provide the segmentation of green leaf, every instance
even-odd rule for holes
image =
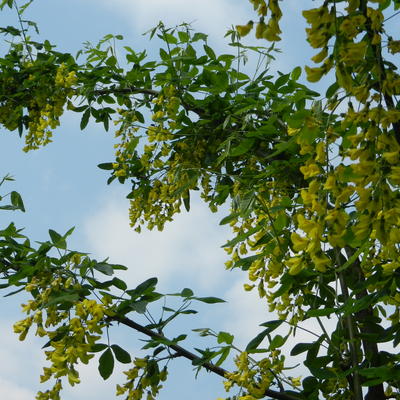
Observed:
[[[24,204],[22,198],[18,192],[14,191],[12,191],[11,194],[11,202],[13,206],[17,209],[19,209],[24,212],[25,212],[25,209]]]
[[[124,363],[126,364],[131,362],[131,357],[129,353],[116,344],[112,344],[111,347],[114,353],[115,357],[119,362]]]
[[[188,189],[183,197],[182,195],[182,201],[183,199],[184,206],[187,212],[191,211],[190,210],[190,192]]]
[[[211,304],[217,303],[221,303],[225,302],[225,300],[215,297],[194,297],[193,299],[197,300],[204,303]]]
[[[274,293],[273,294],[273,298],[276,298],[280,296],[289,291],[295,282],[296,282],[296,278],[294,276],[287,274],[285,274],[281,279],[281,284],[278,290]]]
[[[225,217],[220,221],[219,225],[224,225],[229,223],[234,220],[236,220],[239,215],[239,213],[235,212],[237,213],[233,213]]]
[[[102,163],[97,165],[98,168],[105,170],[113,170],[113,163],[109,162],[107,163]]]
[[[331,85],[329,86],[326,92],[326,96],[327,98],[331,98],[338,90],[340,88],[338,83],[336,81]]]
[[[109,276],[113,275],[114,271],[113,267],[109,264],[103,262],[101,263],[96,263],[93,267],[93,268],[102,273],[108,276]]]
[[[379,297],[379,293],[371,293],[371,294],[364,296],[358,300],[353,299],[349,299],[341,309],[344,313],[344,316],[352,314],[357,313],[367,308],[372,304],[376,302],[376,301]]]
[[[160,37],[163,39],[168,43],[171,44],[177,44],[178,42],[176,38],[171,34],[164,32],[162,36]]]
[[[46,304],[43,305],[43,308],[46,308],[52,305],[65,303],[72,304],[79,300],[79,296],[80,297],[78,293],[68,293],[62,292],[60,295],[56,296],[51,296]]]
[[[268,329],[266,329],[260,333],[250,341],[247,345],[245,350],[248,352],[250,352],[256,349],[261,343],[264,339],[269,333],[271,331]]]
[[[309,110],[301,109],[292,114],[287,118],[287,122],[290,128],[292,128],[296,129],[302,127],[306,118],[311,115],[310,111]]]
[[[22,288],[15,290],[4,295],[3,297],[8,297],[23,291],[24,290],[26,289],[23,286]],[[9,286],[11,285],[6,285]]]
[[[306,393],[310,393],[318,389],[318,381],[315,377],[309,376],[305,378],[304,378],[302,382],[302,385]]]
[[[183,31],[178,31],[178,36],[180,41],[184,43],[188,42],[190,40],[190,36],[187,32]]]
[[[205,51],[209,58],[213,59],[211,60],[216,60],[216,55],[212,48],[205,44],[204,43],[203,47]]]
[[[194,293],[193,292],[190,288],[185,288],[181,291],[180,295],[183,297],[189,297],[193,296]]]
[[[150,278],[138,285],[133,291],[135,294],[140,295],[147,291],[147,290],[151,288],[155,288],[156,284],[158,283],[158,279],[154,277],[152,278]]]
[[[80,129],[83,130],[85,129],[88,124],[91,112],[90,108],[87,108],[83,114],[81,120],[80,125]]]
[[[159,53],[162,60],[165,61],[170,59],[170,56],[169,55],[164,49],[160,48]]]
[[[114,359],[113,354],[110,348],[106,349],[104,353],[100,356],[98,370],[103,379],[106,380],[110,377],[113,371],[114,367]]]
[[[341,266],[335,270],[336,273],[344,270],[351,266],[359,256],[368,246],[369,246],[370,242],[368,237],[364,242],[352,256]]]
[[[51,239],[53,244],[56,244],[63,239],[62,236],[55,231],[51,229],[49,229],[49,235]]]
[[[320,309],[311,309],[306,312],[307,317],[317,317],[326,316],[330,315],[336,311],[336,309],[334,308],[324,308]]]
[[[0,9],[3,9],[5,6],[6,4],[9,8],[13,8],[14,2],[14,0],[3,0],[0,4]]]
[[[129,308],[133,311],[140,313],[138,314],[143,314],[146,312],[148,303],[147,301],[142,301],[143,300],[139,301],[133,302],[129,305]]]
[[[286,74],[281,76],[276,80],[274,85],[276,89],[282,86],[288,82],[290,78],[290,74]]]
[[[218,366],[222,365],[222,364],[225,360],[229,354],[231,349],[231,347],[229,346],[225,346],[221,351],[221,355],[219,359],[215,362],[215,365]]]
[[[243,154],[248,152],[253,146],[255,141],[253,138],[247,138],[243,140],[242,140],[238,146],[232,148],[229,152],[229,156],[234,157],[239,156]]]
[[[108,347],[108,345],[103,343],[95,343],[91,348],[90,352],[99,352],[103,350]]]
[[[276,335],[272,340],[270,344],[269,349],[271,351],[278,348],[282,347],[285,343],[288,337],[289,336],[284,337],[280,335]]]
[[[195,314],[199,313],[197,311],[192,309],[188,309],[188,310],[181,311],[180,314]]]
[[[310,371],[313,376],[318,379],[326,379],[333,378],[335,377],[335,373],[330,370],[326,367],[332,359],[328,356],[320,357],[308,357],[307,355],[307,359],[304,363],[304,364]]]
[[[208,35],[204,34],[205,33],[196,32],[193,36],[192,41],[195,42],[200,40],[205,41],[207,40]]]
[[[310,349],[314,346],[314,343],[297,343],[293,348],[290,353],[290,355],[295,356],[309,350]]]
[[[233,342],[234,336],[229,333],[221,331],[221,332],[218,333],[217,340],[218,343],[226,343],[230,345]]]
[[[112,285],[121,290],[125,291],[127,288],[127,284],[122,280],[118,278],[114,277],[111,282],[112,282]]]
[[[260,326],[266,327],[268,332],[268,333],[272,332],[280,326],[284,321],[282,320],[273,320],[271,321],[270,321],[260,324]]]
[[[291,73],[290,76],[292,80],[297,81],[301,75],[302,70],[300,66],[298,66],[294,68]]]

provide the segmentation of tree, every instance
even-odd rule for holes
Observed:
[[[279,318],[262,324],[264,329],[235,358],[236,370],[229,372],[220,367],[235,348],[230,333],[203,329],[200,334],[216,337],[219,348],[199,350],[197,356],[180,345],[186,335],[171,339],[163,336],[163,328],[178,315],[193,312],[186,307],[189,301],[212,303],[223,301],[215,297],[197,297],[189,288],[181,291],[182,306],[160,321],[144,326],[135,322],[134,313],[143,313],[148,305],[164,296],[155,291],[157,281],[154,277],[129,290],[120,278],[110,276],[124,267],[92,260],[83,253],[67,250],[67,236],[50,230],[50,239],[35,249],[13,224],[1,231],[0,262],[5,288],[12,287],[29,292],[33,298],[23,307],[28,316],[13,327],[22,341],[33,324],[37,335],[48,338],[46,354],[51,366],[44,368],[42,380],[54,379],[53,389],[38,394],[38,400],[59,398],[62,379],[67,378],[72,385],[80,381],[75,364],[88,362],[100,350],[99,372],[105,380],[113,371],[114,359],[129,364],[132,356],[116,344],[99,343],[109,324],[121,323],[148,336],[148,357],[134,360],[127,374],[127,382],[116,390],[127,399],[140,399],[147,390],[153,399],[167,376],[167,360],[183,356],[198,366],[224,377],[226,389],[238,388],[238,399],[370,399],[400,398],[400,355],[380,349],[383,342],[397,346],[400,340],[399,317],[400,168],[399,163],[400,138],[399,77],[397,66],[400,43],[385,32],[385,23],[399,12],[399,0],[325,0],[316,8],[302,12],[308,23],[308,43],[321,51],[311,59],[320,66],[304,68],[309,82],[318,82],[325,74],[331,83],[323,96],[299,82],[301,66],[275,77],[259,67],[253,79],[238,69],[236,62],[242,62],[245,51],[257,53],[261,58],[273,58],[274,46],[246,47],[239,38],[255,30],[255,37],[272,42],[279,41],[281,12],[278,1],[251,0],[260,21],[237,26],[228,33],[238,55],[215,54],[203,33],[193,33],[189,24],[167,29],[162,23],[147,34],[163,41],[159,60],[147,60],[146,55],[126,46],[126,68],[118,59],[110,41],[123,39],[109,34],[96,46],[83,48],[81,64],[70,54],[58,52],[50,42],[37,43],[28,38],[22,17],[26,7],[17,8],[16,1],[3,0],[1,7],[16,7],[22,28],[4,27],[1,32],[14,37],[9,50],[1,59],[0,123],[7,129],[24,136],[26,152],[48,144],[63,112],[67,109],[81,114],[81,130],[91,118],[108,128],[111,120],[118,126],[115,160],[98,166],[110,173],[108,181],[129,182],[130,218],[132,227],[140,232],[141,226],[162,229],[182,207],[190,211],[190,194],[196,189],[212,211],[230,200],[232,212],[220,222],[231,226],[235,236],[224,246],[232,257],[225,267],[246,271],[249,281],[244,290],[254,290]],[[296,344],[290,355],[305,353],[304,363],[311,375],[302,379],[285,377],[286,360],[285,341],[310,321],[316,321],[325,333],[313,342]],[[25,209],[21,197],[14,191],[4,209]],[[337,323],[331,332],[325,328],[326,317]],[[273,332],[285,323],[288,329],[285,336]],[[101,281],[99,273],[111,277]]]

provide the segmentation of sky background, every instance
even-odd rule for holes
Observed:
[[[23,142],[15,132],[8,132],[0,128],[0,175],[11,174],[16,180],[4,187],[3,191],[17,190],[23,196],[27,213],[0,213],[0,227],[5,227],[12,219],[33,240],[47,240],[49,227],[62,234],[73,226],[77,227],[69,242],[70,248],[88,252],[96,259],[109,257],[111,262],[123,264],[130,268],[121,276],[132,287],[152,276],[159,277],[159,291],[172,293],[190,286],[198,296],[217,296],[226,299],[227,303],[207,306],[193,305],[200,313],[193,317],[184,317],[176,326],[176,331],[189,333],[192,328],[209,327],[234,333],[237,345],[244,347],[261,329],[258,324],[275,318],[257,298],[254,293],[246,293],[241,289],[246,277],[241,271],[226,272],[223,265],[227,258],[221,246],[230,236],[229,228],[219,226],[219,222],[228,212],[227,208],[214,215],[198,199],[194,199],[190,213],[183,212],[162,233],[144,231],[139,235],[129,228],[128,215],[127,189],[117,184],[106,186],[107,173],[97,168],[97,164],[113,160],[113,131],[105,132],[100,125],[90,123],[84,132],[79,131],[80,115],[66,112],[54,136],[54,142],[43,149],[26,154],[22,152]],[[138,51],[145,49],[151,54],[157,55],[159,42],[150,42],[142,34],[162,21],[168,26],[192,21],[194,29],[209,34],[209,45],[219,53],[229,51],[224,34],[232,25],[245,23],[255,17],[251,5],[245,0],[36,0],[26,12],[25,18],[38,22],[42,40],[48,39],[61,50],[75,54],[86,40],[95,43],[106,34],[123,34],[123,43]],[[20,298],[12,297],[3,300],[0,318],[0,331],[3,340],[0,349],[0,398],[10,400],[32,400],[38,390],[43,390],[45,385],[39,385],[39,376],[45,363],[41,348],[43,341],[31,337],[21,344],[12,330],[12,324],[23,317],[20,311]],[[159,396],[160,400],[185,399],[212,399],[225,395],[221,379],[205,372],[194,379],[193,367],[186,360],[175,360],[165,388]],[[305,43],[304,25],[297,0],[285,0],[284,34],[279,46],[283,51],[270,68],[288,73],[297,65],[304,65],[314,52]],[[115,383],[124,381],[124,376],[116,373],[105,383],[98,374],[96,361],[81,369],[82,384],[71,389],[66,383],[63,400],[107,400],[115,398]],[[117,327],[112,330],[112,342],[123,344],[134,355],[140,355],[141,336],[125,328]],[[0,26],[17,25],[16,13],[5,10],[0,16]],[[193,343],[200,346],[206,342],[193,333],[185,346],[191,350]],[[302,3],[305,8],[311,8],[315,4],[309,0]],[[0,43],[0,53],[6,51],[5,43]],[[307,341],[300,332],[296,341]],[[250,38],[247,43],[256,44]]]

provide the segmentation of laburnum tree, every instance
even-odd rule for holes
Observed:
[[[230,397],[242,400],[261,399],[400,399],[400,358],[396,348],[400,342],[400,163],[400,76],[397,70],[400,41],[384,28],[399,12],[400,0],[317,0],[313,7],[290,17],[307,19],[307,41],[316,51],[312,66],[296,67],[272,77],[261,63],[252,78],[238,68],[246,50],[263,58],[273,58],[275,43],[281,39],[280,21],[282,16],[279,0],[250,0],[256,20],[236,27],[227,33],[238,53],[218,55],[207,43],[207,36],[185,24],[171,29],[160,24],[147,34],[162,43],[157,60],[149,60],[147,54],[125,46],[125,60],[119,60],[112,42],[123,37],[108,35],[95,46],[86,46],[77,57],[59,51],[48,41],[34,42],[26,30],[35,23],[21,18],[26,7],[11,0],[2,0],[1,8],[15,8],[21,25],[0,28],[10,44],[8,52],[0,57],[0,122],[5,130],[18,132],[25,142],[24,151],[34,150],[49,143],[63,113],[67,110],[81,114],[80,128],[84,130],[90,119],[103,124],[105,130],[115,126],[115,159],[98,165],[109,174],[108,182],[117,181],[129,188],[131,226],[139,232],[143,226],[161,230],[182,209],[190,210],[190,195],[197,191],[213,212],[222,204],[231,203],[231,213],[220,222],[232,226],[233,238],[224,246],[231,257],[225,268],[242,270],[249,276],[244,291],[258,290],[259,298],[275,316],[243,350],[236,349],[231,333],[204,329],[199,333],[216,338],[216,347],[191,352],[184,343],[185,334],[169,339],[162,331],[177,315],[194,312],[187,308],[189,302],[217,303],[217,297],[198,297],[189,289],[181,290],[182,307],[166,310],[164,318],[144,326],[135,321],[135,315],[146,312],[147,306],[165,297],[156,291],[156,277],[131,288],[114,274],[125,267],[91,259],[83,252],[69,250],[66,235],[50,230],[50,239],[36,247],[12,224],[0,231],[0,270],[4,288],[28,292],[32,299],[22,306],[27,316],[13,326],[22,341],[30,330],[44,339],[47,362],[40,379],[51,388],[38,393],[37,400],[60,399],[62,383],[79,383],[78,363],[88,363],[95,353],[100,351],[99,372],[105,380],[113,371],[114,360],[128,364],[125,381],[117,386],[117,395],[129,400],[154,399],[167,378],[168,362],[178,356],[221,376]],[[110,325],[120,323],[147,336],[147,357],[136,358],[118,345],[103,340]],[[285,344],[299,329],[317,325],[323,330],[313,341],[288,348]],[[302,354],[309,377],[289,377],[290,357]],[[16,191],[3,196],[2,210],[24,210],[24,203]],[[261,46],[245,47],[240,37],[255,34]],[[323,78],[329,83],[324,94],[317,93],[311,84]],[[221,365],[232,357],[236,367],[228,371]],[[299,82],[303,69],[310,85]],[[326,326],[327,318],[334,322],[333,330]],[[275,333],[284,326],[286,334]]]

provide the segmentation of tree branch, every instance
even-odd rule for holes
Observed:
[[[157,96],[162,92],[152,89],[147,89],[134,86],[130,86],[126,88],[111,87],[106,89],[98,89],[91,92],[95,95],[118,94],[126,95],[141,94],[145,94],[153,96]],[[180,96],[180,100],[182,105],[189,111],[191,111],[203,118],[207,116],[205,110],[199,107],[191,105]]]
[[[154,339],[162,339],[163,341],[168,340],[166,337],[150,329],[145,327],[126,317],[113,316],[109,319],[120,323],[144,334]],[[180,356],[185,358],[191,361],[200,361],[201,359],[196,355],[180,346],[176,344],[171,344],[167,346],[176,352],[176,356]],[[265,392],[265,396],[268,396],[273,399],[280,400],[299,400],[299,397],[284,392],[280,392],[268,389]],[[224,378],[226,378],[228,371],[220,367],[216,366],[211,363],[206,362],[202,364],[205,369],[218,375]]]
[[[371,367],[379,367],[379,351],[377,343],[364,338],[369,334],[373,334],[374,332],[371,327],[369,322],[373,316],[373,311],[371,306],[355,313],[355,317],[358,322],[359,329],[364,335],[361,340],[364,351],[364,356],[370,363]],[[384,388],[382,383],[369,387],[368,392],[365,398],[367,400],[376,400],[385,399]],[[366,280],[362,271],[359,258],[356,258],[352,266],[353,271],[356,275],[356,280],[361,283]],[[367,291],[364,289],[356,293],[357,301],[368,295]],[[348,258],[349,258],[356,252],[350,246],[346,246],[345,251]]]
[[[92,93],[96,95],[117,94],[128,94],[126,95],[135,94],[147,94],[153,96],[157,96],[161,93],[160,92],[152,89],[148,89],[136,87],[135,86],[131,86],[127,88],[111,88],[94,90]]]

